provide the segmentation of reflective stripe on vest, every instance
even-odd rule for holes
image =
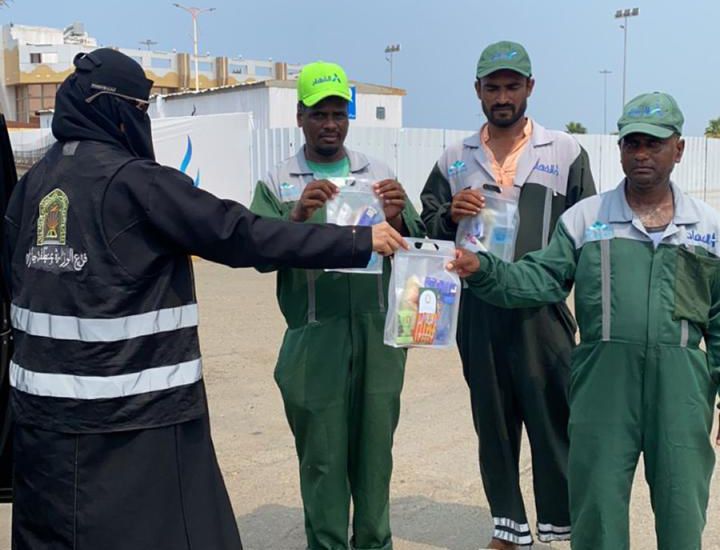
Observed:
[[[113,342],[191,327],[198,326],[198,311],[197,304],[189,304],[179,307],[162,309],[134,315],[107,319],[103,318],[83,318],[35,312],[12,304],[11,309],[11,320],[14,328],[30,335],[63,340],[75,340],[85,342]]]
[[[10,385],[17,390],[37,396],[86,400],[124,397],[165,390],[194,383],[202,378],[202,363],[201,358],[185,362],[173,365],[150,368],[139,372],[112,376],[82,376],[39,372],[27,370],[11,360],[9,373]]]

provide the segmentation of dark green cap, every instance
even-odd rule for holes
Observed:
[[[496,71],[505,69],[514,71],[526,77],[530,77],[532,72],[530,59],[527,52],[523,46],[514,42],[502,41],[490,45],[484,49],[478,61],[476,75],[478,79],[482,78]]]
[[[676,101],[671,95],[659,92],[653,92],[639,95],[626,104],[621,117],[618,121],[619,140],[632,133],[646,134],[661,139],[665,139],[676,133],[681,135],[684,118]]]

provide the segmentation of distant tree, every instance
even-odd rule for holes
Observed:
[[[572,121],[566,124],[566,131],[571,134],[587,134],[587,129],[581,124],[583,123],[577,122]]]
[[[711,119],[708,124],[705,130],[705,136],[712,138],[720,138],[720,116],[719,118]]]

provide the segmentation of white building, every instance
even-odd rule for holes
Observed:
[[[204,90],[198,92],[190,91],[155,96],[149,111],[151,118],[156,118],[245,112],[252,113],[254,127],[258,129],[292,127],[296,118],[297,96],[295,80],[268,80],[259,82],[232,85]],[[362,83],[350,82],[355,89],[355,117],[353,124],[360,127],[395,128],[402,128],[402,101],[406,92],[401,89]]]
[[[2,25],[1,35],[3,53],[0,57],[0,104],[8,120],[38,125],[38,112],[54,108],[55,92],[60,84],[74,69],[72,61],[79,52],[88,52],[98,47],[98,41],[86,32],[82,23],[75,23],[63,29],[13,24]],[[200,89],[273,79],[293,78],[300,70],[300,65],[268,60],[256,60],[205,54],[198,56],[197,78]],[[190,54],[176,51],[171,52],[120,47],[115,48],[136,60],[143,68],[148,78],[154,81],[153,93],[167,94],[195,88],[195,60]]]

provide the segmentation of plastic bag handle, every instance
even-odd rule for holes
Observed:
[[[406,242],[410,245],[410,252],[417,251],[436,253],[454,253],[455,249],[455,243],[451,241],[422,238],[405,238]]]

